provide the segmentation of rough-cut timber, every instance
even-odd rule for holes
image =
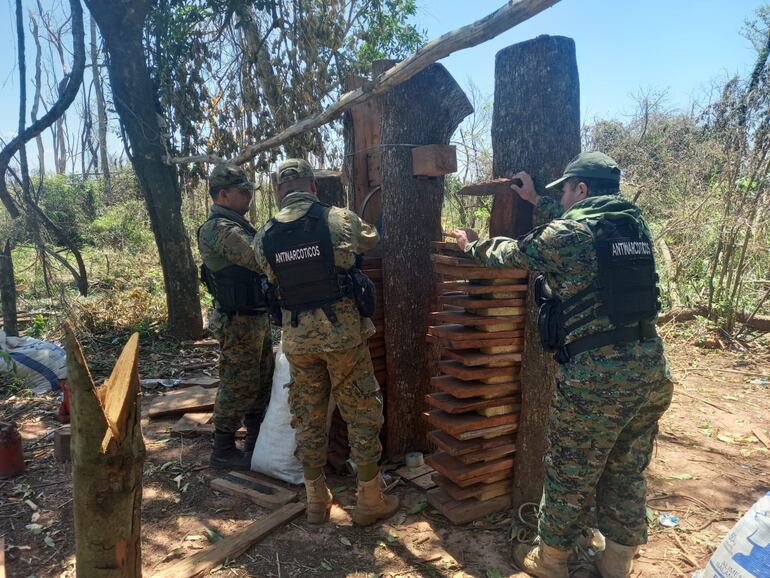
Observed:
[[[538,193],[544,194],[544,185],[558,177],[569,160],[580,152],[579,84],[574,41],[564,37],[541,36],[535,39],[508,47],[497,54],[496,59],[494,108],[492,130],[494,177],[510,177],[522,169],[532,174]],[[524,354],[521,378],[522,410],[517,438],[513,498],[514,511],[524,502],[540,502],[543,480],[543,461],[546,448],[547,422],[554,388],[555,362],[541,348],[536,331],[536,308],[530,291]],[[531,206],[514,196],[510,221],[514,226],[507,236],[520,236],[533,227]]]
[[[76,572],[78,578],[140,578],[141,572],[140,519],[142,492],[142,476],[145,451],[140,424],[138,358],[138,333],[131,336],[107,382],[99,388],[95,387],[81,349],[69,326],[65,326],[68,373],[72,404],[71,413],[71,446],[73,470]]]
[[[432,177],[443,176],[457,171],[457,162],[456,147],[453,145],[427,145],[419,147],[412,148],[413,176]]]
[[[395,315],[408,323],[385,323],[385,334],[388,377],[386,396],[387,420],[387,448],[390,455],[395,456],[414,449],[427,450],[427,429],[417,409],[424,405],[424,396],[431,391],[430,378],[436,367],[438,348],[425,340],[431,312],[436,308],[436,276],[432,273],[431,242],[441,238],[440,216],[444,190],[444,177],[416,179],[412,176],[412,154],[410,145],[447,144],[456,127],[473,109],[468,99],[457,83],[442,65],[433,65],[381,97],[382,181],[383,203],[383,292],[386,315]]]

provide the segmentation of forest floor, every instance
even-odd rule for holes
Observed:
[[[698,325],[662,327],[672,372],[678,381],[672,406],[663,419],[649,473],[648,506],[650,540],[637,559],[635,575],[646,577],[690,576],[695,567],[702,567],[736,520],[770,487],[770,415],[766,410],[770,393],[770,349],[764,336],[749,343],[724,340]],[[330,475],[336,501],[330,523],[321,527],[309,526],[302,516],[283,526],[242,555],[212,571],[215,576],[293,577],[298,576],[396,577],[425,576],[490,578],[519,575],[510,564],[510,513],[502,513],[465,526],[454,526],[424,502],[426,494],[404,483],[393,489],[403,502],[399,513],[387,522],[363,529],[353,526],[349,511],[355,500],[353,478]],[[68,465],[54,460],[52,433],[60,425],[55,419],[59,403],[55,393],[34,397],[6,388],[0,391],[0,416],[17,424],[24,440],[27,471],[19,477],[0,481],[0,536],[5,540],[7,573],[10,578],[66,578],[75,576],[71,476]],[[208,467],[209,439],[184,438],[169,431],[176,418],[150,421],[145,416],[142,421],[147,448],[142,515],[142,548],[144,576],[150,576],[174,561],[200,550],[219,537],[232,535],[269,512],[254,504],[212,491],[208,484],[215,475]],[[169,377],[194,364],[198,375],[214,371],[216,348],[192,348],[157,336],[142,340],[141,378]],[[106,377],[127,335],[83,343],[96,379]],[[680,524],[672,529],[659,524],[659,514],[677,515]],[[145,399],[158,394],[148,389]]]

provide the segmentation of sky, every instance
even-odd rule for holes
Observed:
[[[756,55],[749,41],[741,35],[742,26],[764,2],[759,0],[562,0],[554,6],[486,43],[456,53],[441,61],[465,88],[471,81],[490,99],[493,92],[495,54],[504,47],[544,34],[569,36],[575,39],[580,80],[582,121],[587,123],[596,118],[626,118],[635,111],[634,95],[644,92],[666,90],[669,109],[689,110],[693,103],[707,100],[712,84],[737,73],[744,74],[751,69]],[[18,89],[14,1],[0,0],[0,135],[4,140],[15,134],[18,123]],[[419,10],[414,22],[430,39],[479,19],[504,5],[504,0],[417,0]],[[32,67],[32,39],[27,36],[28,76]],[[60,4],[63,0],[46,0],[44,4]],[[23,0],[24,6],[33,7],[33,0]]]

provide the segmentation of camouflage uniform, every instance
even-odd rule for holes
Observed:
[[[220,385],[214,406],[213,421],[216,429],[223,432],[235,432],[240,428],[245,415],[259,423],[264,415],[269,400],[274,362],[269,318],[266,312],[255,315],[236,314],[228,315],[215,308],[209,314],[209,328],[221,344],[219,363]],[[251,246],[252,238],[244,229],[255,230],[242,216],[231,210],[215,204],[211,207],[210,216],[221,215],[227,218],[210,219],[203,224],[199,232],[199,246],[202,259],[207,267],[215,272],[229,265],[238,265],[257,272],[262,271],[256,260]]]
[[[644,471],[650,460],[659,419],[670,404],[673,389],[660,338],[620,345],[611,345],[576,354],[568,363],[559,366],[548,431],[549,448],[545,458],[545,483],[539,519],[539,537],[547,545],[563,549],[570,548],[588,523],[586,506],[596,499],[598,526],[604,535],[615,542],[631,546],[646,543],[647,527],[645,514],[646,484]],[[590,209],[600,197],[590,197],[576,204],[561,219],[562,207],[554,198],[541,197],[535,212],[536,222],[547,222],[520,241],[498,238],[470,243],[467,250],[480,262],[493,267],[513,267],[543,272],[555,296],[565,301],[590,285],[598,276],[598,261],[589,227],[580,221],[581,210]],[[567,340],[615,328],[609,319],[600,316],[573,332]],[[616,196],[614,207],[644,225],[636,206]]]
[[[376,463],[381,455],[379,432],[383,423],[383,405],[379,386],[374,376],[366,339],[375,333],[371,319],[361,317],[352,298],[345,297],[330,306],[338,322],[333,324],[322,310],[316,309],[299,313],[297,327],[291,325],[291,312],[283,310],[282,345],[291,366],[290,404],[297,441],[297,454],[305,467],[322,467],[326,462],[326,419],[329,395],[333,395],[348,426],[353,461],[358,465]],[[354,264],[356,255],[366,252],[377,244],[379,236],[376,230],[346,208],[330,207],[328,221],[336,268],[350,269]],[[290,222],[303,217],[317,197],[310,193],[293,191],[282,200],[280,212],[273,218],[280,222]],[[263,244],[264,230],[259,230],[253,244],[258,266],[266,272],[271,283],[277,283],[277,278],[264,253]]]

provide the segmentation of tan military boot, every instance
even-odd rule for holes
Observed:
[[[571,551],[559,549],[540,542],[538,545],[519,544],[514,547],[513,558],[514,565],[519,569],[533,576],[540,578],[569,578],[567,562]]]
[[[305,479],[305,484],[307,496],[307,508],[306,512],[308,524],[323,524],[329,520],[330,513],[332,502],[332,495],[326,483],[325,477],[322,473],[319,477],[312,481]]]
[[[357,499],[357,504],[352,516],[354,523],[360,526],[365,526],[370,525],[381,519],[386,519],[392,516],[399,508],[400,502],[398,497],[384,495],[382,491],[382,481],[381,474],[378,474],[371,480],[365,482],[358,480]]]
[[[596,566],[602,578],[625,578],[630,577],[633,564],[633,560],[639,550],[639,546],[627,546],[623,545],[606,538],[606,545],[604,551],[596,562]]]

